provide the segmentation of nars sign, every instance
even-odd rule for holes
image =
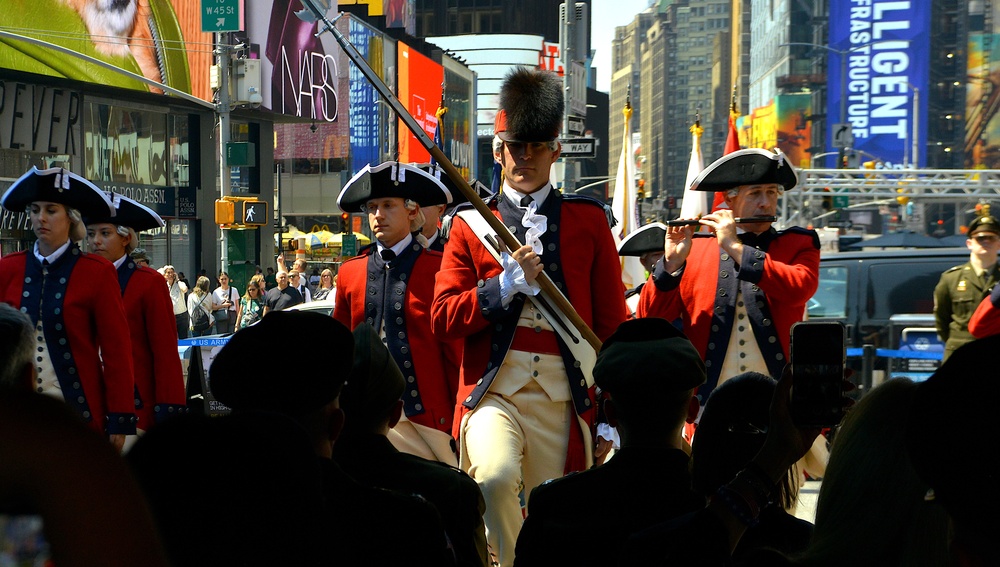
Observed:
[[[75,155],[82,149],[80,145],[81,95],[72,90],[0,80],[0,149],[8,149],[52,154]]]

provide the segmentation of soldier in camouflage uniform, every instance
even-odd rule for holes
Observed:
[[[944,272],[934,291],[934,311],[938,335],[945,344],[945,360],[959,347],[975,339],[968,330],[969,320],[980,303],[1000,280],[1000,269],[997,265],[997,255],[1000,250],[1000,221],[989,214],[974,219],[969,227],[967,246],[970,250],[970,262],[952,268]]]

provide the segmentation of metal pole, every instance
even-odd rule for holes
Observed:
[[[836,51],[840,59],[840,124],[844,124],[846,119],[847,95],[847,58],[848,50]],[[843,168],[847,166],[844,162],[845,154],[845,149],[843,146],[838,149],[838,160],[839,158],[838,168]]]
[[[567,0],[565,6],[564,36],[565,40],[563,48],[564,74],[564,102],[565,110],[563,122],[562,134],[565,139],[569,132],[569,116],[572,99],[571,92],[571,87],[573,67],[573,46],[575,39],[575,1]],[[563,164],[564,168],[563,187],[564,193],[573,192],[575,188],[575,168],[573,159],[563,157]]]
[[[357,50],[311,0],[303,0],[303,5],[308,8],[324,26],[316,35],[329,31],[350,59],[391,107],[424,148],[431,154],[463,195],[484,219],[508,250],[515,250],[523,246],[518,240],[496,216],[470,186],[468,182],[445,154],[431,139],[415,119],[388,88]],[[586,341],[596,350],[600,350],[602,342],[569,302],[544,271],[534,280],[555,304],[555,308],[562,312]]]
[[[220,192],[222,199],[231,193],[230,176],[226,162],[226,147],[230,139],[231,125],[230,118],[231,106],[231,100],[229,84],[229,68],[231,61],[229,47],[229,32],[219,32],[217,36],[219,57],[220,81],[217,111],[219,118],[219,146]],[[228,270],[228,248],[227,243],[228,231],[220,228],[220,261],[222,270]]]
[[[911,85],[913,92],[913,117],[912,150],[912,162],[914,170],[919,168],[919,114],[920,110],[919,101],[919,89]]]

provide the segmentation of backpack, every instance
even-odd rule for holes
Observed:
[[[204,331],[210,328],[212,324],[212,322],[209,315],[201,306],[205,299],[206,295],[199,303],[197,308],[191,317],[192,327],[194,331]]]

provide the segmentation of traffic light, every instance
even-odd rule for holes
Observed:
[[[352,232],[350,228],[350,213],[346,212],[342,212],[340,216],[341,222],[341,233],[347,234]]]
[[[640,178],[637,182],[637,199],[641,201],[645,199],[645,191],[644,193],[645,180]]]
[[[833,196],[829,194],[823,194],[821,205],[824,210],[829,211],[833,209]],[[824,188],[824,192],[830,193],[830,188]]]

